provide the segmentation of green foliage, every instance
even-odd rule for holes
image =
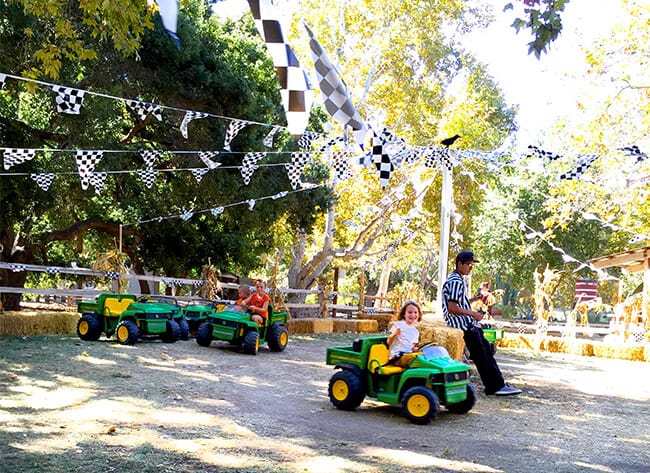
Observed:
[[[538,60],[542,53],[546,53],[550,44],[557,39],[563,28],[562,21],[560,14],[564,9],[569,0],[521,0],[524,5],[524,12],[525,18],[516,18],[511,26],[519,33],[522,29],[528,28],[535,39],[528,43],[529,48],[528,53],[533,53]],[[512,3],[507,3],[504,8],[504,11],[509,10],[514,8]]]

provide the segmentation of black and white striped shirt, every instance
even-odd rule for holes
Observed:
[[[443,315],[447,325],[451,327],[466,330],[471,327],[479,325],[474,318],[468,315],[461,315],[451,314],[448,310],[448,303],[451,301],[457,302],[458,306],[466,310],[471,310],[470,302],[467,293],[466,285],[462,276],[454,270],[448,277],[443,286],[442,295],[443,301],[442,302]]]

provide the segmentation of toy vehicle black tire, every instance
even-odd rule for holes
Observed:
[[[183,317],[184,318],[179,319],[178,323],[180,330],[180,339],[183,340],[189,340],[190,328],[187,320]]]
[[[279,352],[284,350],[288,342],[288,331],[283,323],[276,322],[271,325],[269,330],[269,334],[267,336],[267,342],[270,350],[275,352]]]
[[[117,340],[120,344],[126,345],[130,345],[135,344],[140,337],[140,332],[137,326],[134,322],[130,320],[126,320],[118,324],[115,331],[115,335]]]
[[[77,324],[77,334],[79,338],[85,341],[94,341],[98,340],[102,332],[101,322],[95,314],[84,314],[79,320]]]
[[[473,386],[470,382],[467,386],[467,397],[463,402],[453,404],[449,404],[445,407],[451,412],[457,414],[462,414],[466,413],[472,409],[476,403],[476,394]]]
[[[161,335],[162,341],[166,343],[175,343],[180,337],[181,330],[179,325],[176,321],[172,320],[167,320],[167,329],[165,333]]]
[[[415,386],[407,390],[404,394],[401,401],[403,414],[407,419],[416,424],[426,424],[435,418],[439,410],[440,405],[437,395],[430,389],[423,386]]]
[[[197,331],[196,338],[196,342],[201,346],[206,346],[206,347],[210,345],[212,341],[212,326],[209,322],[204,322],[199,325]]]
[[[249,330],[244,336],[244,340],[242,346],[244,352],[248,354],[256,355],[259,347],[259,334],[253,330]]]
[[[351,411],[357,408],[363,401],[365,397],[365,387],[361,377],[349,370],[342,370],[334,374],[329,381],[328,392],[329,398],[332,404],[337,408],[343,410]]]

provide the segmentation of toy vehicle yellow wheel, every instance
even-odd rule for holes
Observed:
[[[402,408],[404,416],[412,422],[416,424],[424,424],[428,423],[435,418],[439,410],[439,401],[436,395],[432,390],[422,386],[415,386],[406,391],[402,399]]]
[[[134,344],[138,339],[140,335],[139,330],[136,324],[133,321],[128,320],[120,322],[117,327],[115,332],[117,341],[121,344]]]
[[[77,324],[77,334],[79,338],[85,341],[93,341],[98,340],[101,334],[102,330],[101,324],[98,318],[93,314],[84,314],[79,320]]]
[[[244,336],[243,347],[243,351],[249,354],[256,355],[258,351],[259,347],[259,334],[253,330],[249,330]]]
[[[353,410],[360,405],[365,397],[365,388],[362,380],[358,375],[351,371],[347,370],[342,370],[333,375],[329,383],[328,393],[331,402],[336,408],[344,410]]]
[[[275,352],[284,350],[288,342],[288,331],[283,323],[276,322],[271,325],[267,337],[267,342],[270,350]]]

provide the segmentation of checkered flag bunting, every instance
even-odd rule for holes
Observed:
[[[259,167],[257,164],[260,160],[266,157],[266,153],[262,152],[255,152],[253,153],[248,153],[244,156],[240,170],[245,185],[248,185],[253,174]]]
[[[319,86],[324,98],[324,105],[331,117],[340,122],[345,126],[350,126],[354,131],[356,141],[363,147],[363,143],[367,128],[353,104],[343,81],[342,80],[313,33],[307,25],[303,24],[310,38],[310,47],[314,64],[315,71],[318,78]]]
[[[633,145],[628,147],[619,148],[619,150],[623,151],[626,156],[636,158],[635,165],[647,159],[648,155],[640,150],[640,149],[637,145]]]
[[[276,134],[280,129],[282,127],[276,126],[274,126],[265,137],[263,141],[263,144],[267,147],[271,148],[273,145],[273,141]]]
[[[223,148],[228,151],[231,151],[230,145],[232,141],[242,129],[246,127],[249,123],[249,122],[238,120],[232,120],[229,125],[226,131]]]
[[[140,151],[140,153],[146,166],[148,169],[153,168],[157,160],[161,154],[161,152],[159,151],[143,150],[144,151]]]
[[[141,121],[143,121],[150,115],[154,116],[158,121],[162,121],[162,110],[161,106],[156,104],[134,100],[125,100],[126,104],[136,113]]]
[[[96,194],[100,195],[103,190],[106,178],[107,178],[108,174],[107,172],[91,172],[88,179],[90,185],[92,185],[95,189]]]
[[[14,263],[15,264],[10,264],[9,268],[10,268],[12,272],[19,272],[26,271],[27,267],[27,265]]]
[[[372,161],[379,173],[379,178],[382,189],[385,189],[386,186],[394,169],[390,156],[384,150],[384,145],[387,141],[386,133],[388,133],[385,127],[379,135],[373,130],[372,143]]]
[[[542,150],[538,147],[531,145],[528,146],[529,154],[527,155],[549,160],[550,161],[558,160],[561,156],[558,154]]]
[[[58,86],[52,86],[52,90],[57,94],[55,100],[58,112],[69,114],[79,114],[81,106],[82,106],[85,92],[84,90],[77,89]]]
[[[301,137],[297,142],[297,144],[300,148],[310,150],[313,143],[319,136],[319,134],[308,131],[305,131]]]
[[[295,54],[288,43],[283,30],[282,19],[283,15],[282,8],[273,0],[249,0],[249,5],[257,28],[265,43],[277,72],[280,84],[280,92],[287,121],[287,127],[292,136],[297,137],[302,135],[307,125],[313,101],[313,92],[306,74],[302,68]]]
[[[303,168],[309,159],[309,153],[301,152],[292,152],[292,158],[291,163],[284,164],[287,171],[288,176],[293,189],[297,189],[300,184],[300,180]]]
[[[192,218],[193,214],[194,213],[190,210],[183,210],[183,211],[180,217],[183,221],[187,221]]]
[[[249,199],[244,202],[247,203],[249,207],[249,211],[253,211],[256,203],[257,202],[253,199]]]
[[[48,191],[55,177],[55,173],[33,173],[35,174],[30,174],[30,176],[43,191]]]
[[[224,212],[224,207],[222,206],[218,207],[217,207],[210,210],[211,214],[216,217],[220,215]]]
[[[5,87],[4,86],[6,81],[6,74],[0,73],[0,90]]]
[[[324,143],[318,151],[318,152],[322,154],[329,150],[336,144],[340,142],[340,143],[344,143],[345,142],[345,138],[344,134],[339,136],[331,139]]]
[[[570,171],[562,174],[560,177],[561,180],[569,180],[578,179],[591,165],[598,157],[598,155],[580,155],[576,167]]]
[[[333,153],[333,166],[335,170],[335,179],[340,182],[343,182],[353,177],[349,164],[348,159],[348,153],[345,151],[339,151]]]
[[[208,168],[193,168],[195,169],[191,169],[191,172],[197,182],[199,184],[204,176],[204,175],[208,173],[210,169]]]
[[[81,180],[81,185],[83,190],[87,189],[90,182],[90,176],[93,172],[95,167],[101,160],[103,155],[103,151],[94,150],[90,151],[81,150],[76,152],[76,162]]]
[[[56,267],[47,267],[46,266],[45,271],[48,274],[55,275],[60,273],[60,268]]]
[[[203,151],[198,153],[199,157],[207,167],[209,170],[219,167],[223,163],[219,163],[212,160],[212,158],[218,156],[220,153],[216,151]]]
[[[180,130],[182,135],[185,139],[188,139],[188,124],[193,120],[198,119],[205,118],[209,116],[207,113],[190,111],[187,111],[180,126]]]
[[[23,163],[27,161],[32,160],[35,156],[36,150],[32,149],[14,149],[4,148],[4,169],[6,170],[10,169],[11,166]]]
[[[142,181],[145,185],[147,189],[150,189],[153,185],[157,176],[158,171],[152,168],[148,168],[143,170],[137,170],[137,174]]]

